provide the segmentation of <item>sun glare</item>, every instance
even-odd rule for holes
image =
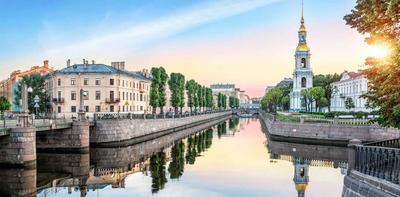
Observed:
[[[382,45],[369,45],[368,48],[367,52],[369,57],[382,58],[388,56],[390,51],[388,46]]]

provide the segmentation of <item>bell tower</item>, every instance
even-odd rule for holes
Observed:
[[[302,111],[303,107],[301,101],[301,90],[313,87],[313,74],[311,69],[310,58],[311,54],[310,53],[310,49],[307,44],[307,31],[305,26],[304,17],[304,4],[302,0],[302,11],[300,23],[300,27],[298,31],[298,44],[295,53],[295,68],[293,74],[293,87],[292,91],[290,95],[290,111],[295,112]]]

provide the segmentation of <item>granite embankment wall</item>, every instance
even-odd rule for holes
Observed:
[[[375,125],[341,125],[335,124],[313,123],[300,123],[282,122],[270,120],[265,113],[260,113],[260,118],[265,125],[268,131],[267,131],[270,137],[275,140],[285,140],[297,142],[320,144],[345,145],[352,139],[358,139],[364,142],[378,141],[399,138],[400,136],[400,132],[398,129],[390,128],[385,128]]]
[[[383,179],[378,179],[378,178],[363,174],[356,171],[352,170],[349,174],[345,176],[342,194],[342,197],[378,197],[376,196],[383,197],[391,197],[400,196],[400,186],[390,182]]]
[[[207,114],[171,119],[129,119],[107,120],[100,120],[96,121],[95,128],[90,130],[90,143],[94,145],[105,144],[113,145],[113,143],[118,143],[123,142],[132,144],[152,139],[153,138],[162,136],[172,132],[181,130],[216,120],[227,116],[231,116],[232,112],[230,111],[217,113]]]
[[[231,117],[228,116],[221,119],[216,120],[212,121],[196,126],[176,132],[171,133],[167,135],[147,141],[128,146],[123,147],[111,148],[103,148],[95,147],[90,149],[91,165],[93,165],[97,168],[128,168],[128,166],[133,166],[145,160],[151,156],[151,155],[160,151],[167,147],[172,146],[176,141],[187,137],[193,134],[202,130],[207,129],[217,124],[225,121]]]

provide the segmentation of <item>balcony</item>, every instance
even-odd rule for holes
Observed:
[[[64,98],[54,98],[51,100],[55,103],[64,103],[65,102]]]
[[[106,101],[105,102],[109,104],[118,103],[120,102],[120,99],[118,98],[106,98]]]

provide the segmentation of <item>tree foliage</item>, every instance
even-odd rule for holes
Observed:
[[[355,29],[362,34],[367,34],[366,43],[376,45],[385,45],[391,49],[388,57],[380,58],[372,57],[366,58],[366,65],[370,66],[365,70],[369,83],[369,92],[363,96],[368,99],[369,106],[378,108],[378,113],[379,117],[378,122],[384,126],[391,126],[400,128],[400,94],[399,90],[400,82],[400,25],[400,0],[358,0],[354,9],[349,14],[344,17],[346,24]]]
[[[2,96],[0,98],[0,109],[1,115],[3,119],[3,127],[5,127],[5,117],[4,113],[5,111],[10,109],[11,105],[9,101],[8,101],[6,97]]]
[[[276,113],[277,109],[280,104],[283,97],[283,93],[281,89],[277,88],[274,88],[268,92],[262,99],[261,102],[261,106],[263,110],[273,113]]]
[[[175,113],[177,114],[179,108],[184,106],[184,102],[185,78],[181,73],[171,73],[170,76],[170,78],[168,82],[169,88],[171,92],[171,104],[174,108],[175,109]]]
[[[320,87],[324,89],[324,97],[326,98],[321,98],[317,104],[319,108],[324,107],[328,107],[328,111],[330,111],[330,104],[332,96],[332,95],[336,90],[332,87],[332,83],[340,80],[341,76],[339,74],[335,73],[334,74],[330,74],[324,75],[320,74],[313,77],[313,83],[314,87]]]
[[[33,73],[33,74],[23,76],[23,77],[17,84],[17,88],[13,90],[15,96],[13,101],[14,105],[20,108],[21,92],[21,84],[23,83],[32,88],[32,92],[28,94],[28,109],[31,113],[35,111],[34,105],[35,105],[34,101],[34,97],[37,95],[40,99],[38,111],[40,113],[49,112],[50,107],[51,108],[49,95],[47,93],[45,87],[45,79],[41,74],[37,73]]]

